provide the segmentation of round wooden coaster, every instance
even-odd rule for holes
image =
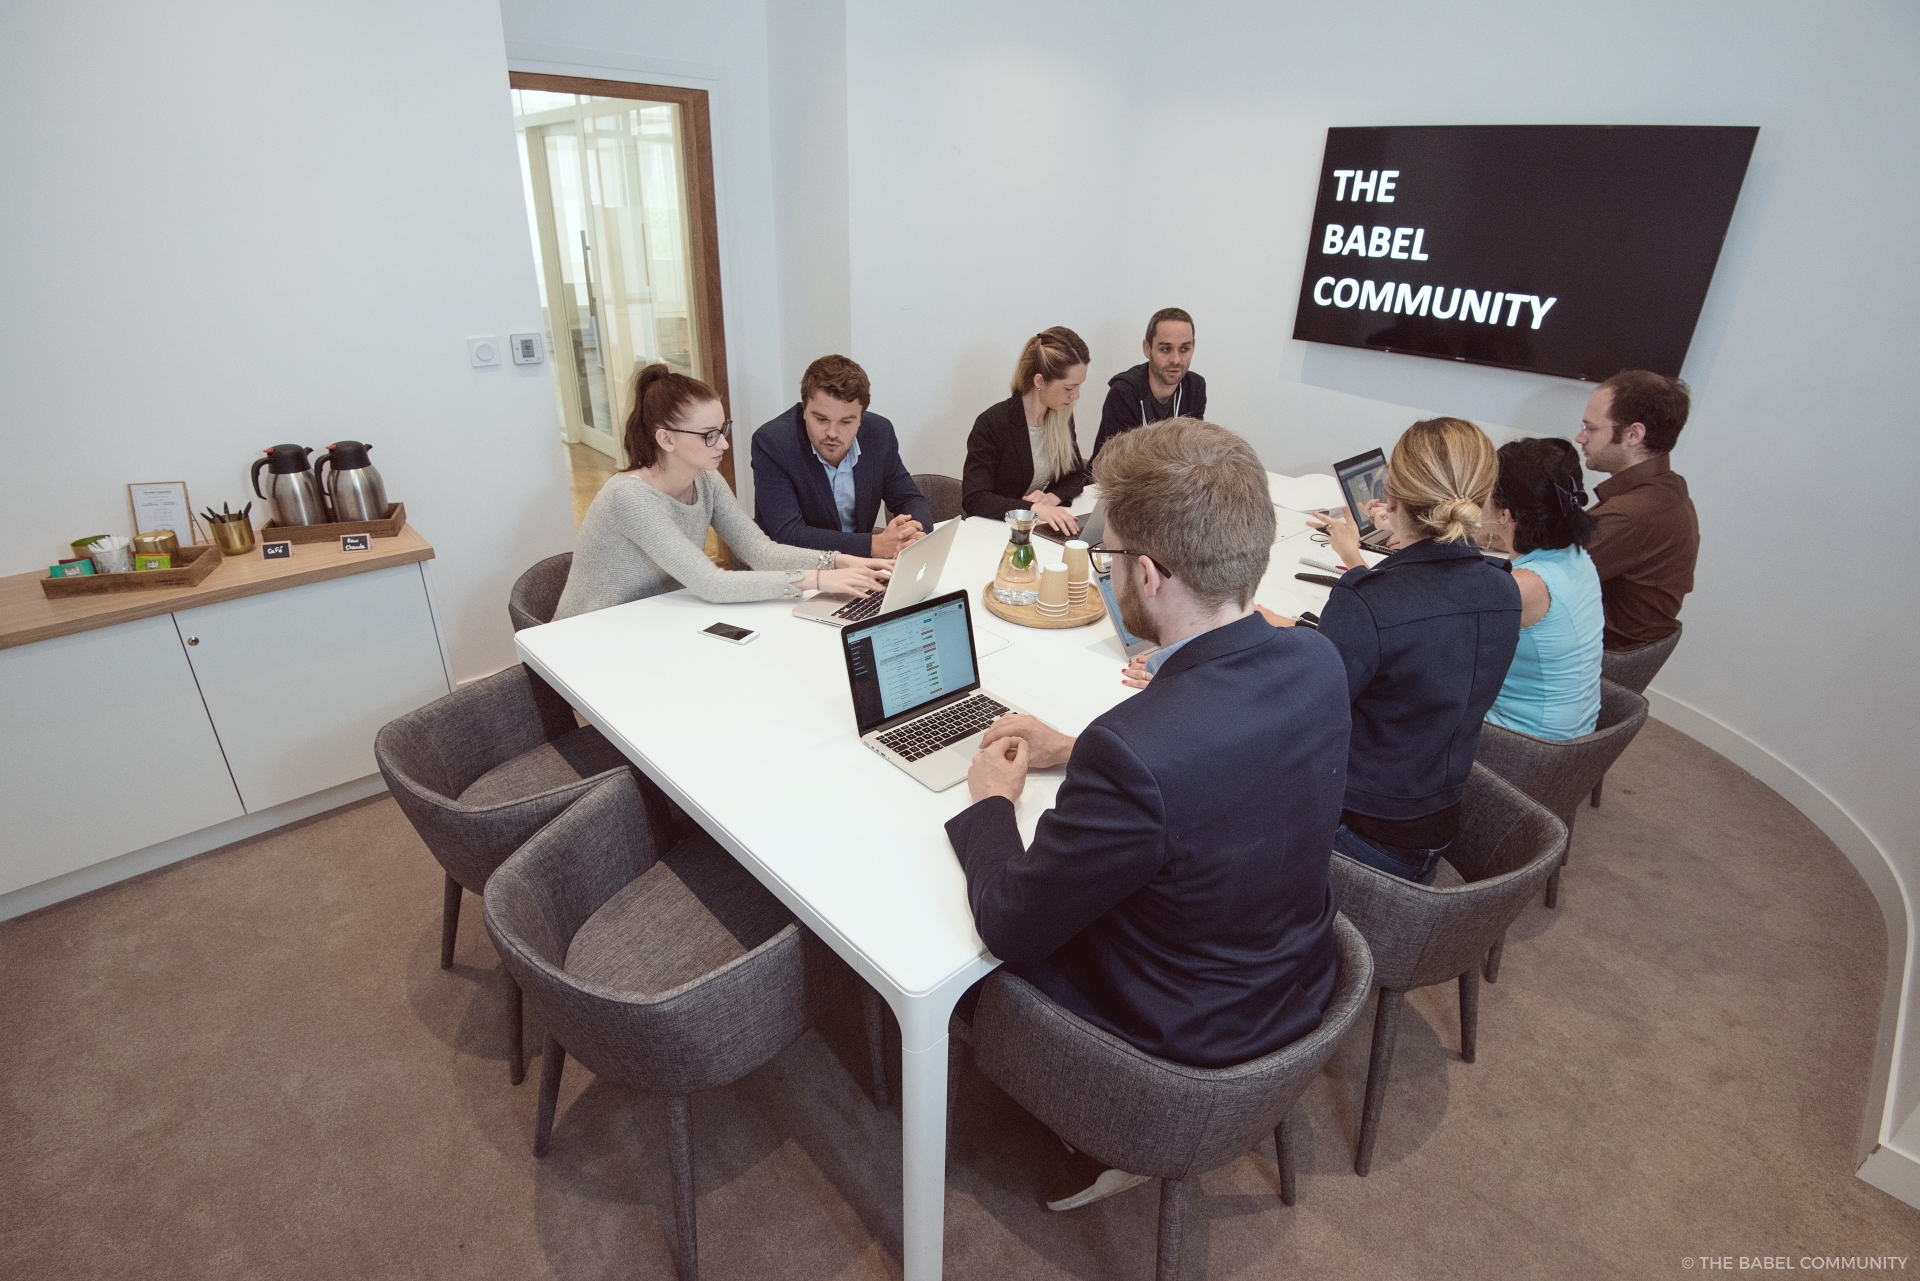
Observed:
[[[983,589],[982,595],[984,607],[997,618],[1023,626],[1044,629],[1062,629],[1086,626],[1105,616],[1105,605],[1097,591],[1090,584],[1086,602],[1078,607],[1069,605],[1066,617],[1050,618],[1040,613],[1037,606],[1017,606],[1005,604],[994,599],[990,581]]]

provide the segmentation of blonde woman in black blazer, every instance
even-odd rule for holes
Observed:
[[[964,514],[1000,518],[1009,510],[1031,508],[1040,523],[1069,536],[1078,532],[1077,521],[1067,509],[1091,478],[1078,447],[1072,409],[1086,377],[1090,355],[1086,344],[1070,329],[1057,325],[1030,338],[1022,349],[1012,381],[1012,397],[980,413],[971,431],[962,481],[962,503]]]

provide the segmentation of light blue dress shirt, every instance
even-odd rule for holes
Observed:
[[[830,465],[814,450],[816,459],[822,466],[833,494],[840,522],[840,532],[847,534],[853,533],[853,516],[855,504],[855,488],[854,469],[862,453],[857,436],[838,466]]]
[[[1149,654],[1144,666],[1150,675],[1157,675],[1162,665],[1167,661],[1182,647],[1196,637],[1190,636]],[[1206,633],[1195,633],[1197,637]]]

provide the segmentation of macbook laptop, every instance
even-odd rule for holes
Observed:
[[[1109,574],[1095,574],[1094,579],[1103,599],[1107,613],[1124,656],[1129,661],[1144,654],[1150,653],[1159,647],[1154,642],[1132,635],[1124,625]]]
[[[837,627],[912,606],[923,599],[936,587],[961,521],[954,520],[915,542],[899,553],[885,591],[857,597],[833,593],[819,593],[794,608],[795,616]]]
[[[857,727],[863,743],[933,791],[942,791],[964,780],[982,733],[1000,715],[1021,710],[981,689],[966,589],[933,598],[908,609],[844,626],[841,633]]]
[[[1391,532],[1373,522],[1367,504],[1385,499],[1387,463],[1382,450],[1376,448],[1363,454],[1335,463],[1334,470],[1356,524],[1363,550],[1384,555],[1390,553]]]
[[[1059,544],[1075,539],[1087,542],[1091,546],[1100,542],[1104,532],[1104,500],[1099,500],[1087,516],[1078,520],[1079,533],[1071,535],[1062,534],[1046,526],[1036,524],[1033,531],[1035,535]]]

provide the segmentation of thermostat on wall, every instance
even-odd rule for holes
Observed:
[[[489,335],[469,338],[467,342],[471,362],[474,367],[486,367],[498,365],[500,361],[500,350],[497,337]]]
[[[509,349],[514,363],[521,365],[530,365],[542,363],[544,357],[542,336],[537,333],[520,333],[510,335]]]

